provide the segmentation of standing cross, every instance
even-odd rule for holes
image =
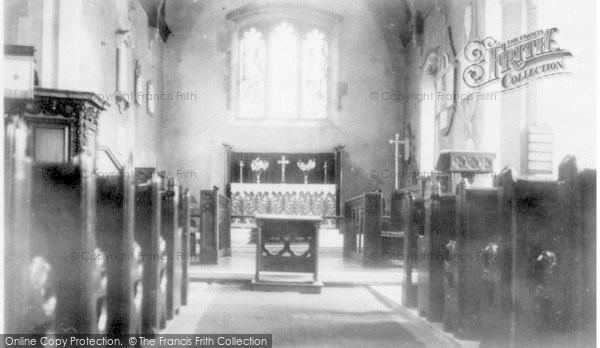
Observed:
[[[280,161],[276,162],[281,165],[281,180],[283,184],[285,181],[285,166],[290,163],[286,158],[285,156],[282,156]]]
[[[395,139],[393,139],[389,140],[389,143],[395,145],[395,176],[394,174],[395,180],[395,190],[398,190],[399,186],[399,146],[400,144],[404,144],[404,160],[408,160],[409,153],[408,155],[408,149],[409,139],[405,138],[402,142],[399,138],[399,134],[397,132],[395,135]]]

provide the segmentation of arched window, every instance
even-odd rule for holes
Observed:
[[[254,28],[250,28],[244,32],[240,41],[240,49],[239,98],[239,104],[240,110],[244,110],[245,117],[252,118],[259,118],[264,112],[264,104],[266,92],[265,67],[265,42],[263,34]]]
[[[331,113],[332,77],[333,71],[332,46],[335,24],[339,19],[335,15],[318,10],[310,9],[299,6],[270,6],[243,8],[232,12],[227,16],[238,23],[233,48],[234,71],[232,83],[236,116],[240,119],[321,120],[329,118]]]
[[[243,118],[299,119],[327,119],[329,96],[328,51],[329,45],[325,32],[317,28],[302,29],[287,21],[282,21],[260,29],[252,26],[243,30],[240,36],[239,51],[239,104],[238,117]]]

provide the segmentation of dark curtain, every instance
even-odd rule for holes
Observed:
[[[289,163],[285,167],[285,184],[304,184],[304,175],[297,165],[298,160],[305,163],[311,159],[315,159],[315,168],[308,173],[308,184],[325,184],[325,175],[324,164],[327,163],[327,184],[335,184],[335,154],[331,153],[279,153],[233,152],[231,156],[231,179],[233,183],[240,183],[240,161],[244,163],[242,176],[244,183],[256,183],[256,172],[251,172],[251,161],[258,157],[269,162],[269,166],[267,170],[261,173],[260,183],[282,183],[281,178],[281,165],[277,163],[283,155]]]

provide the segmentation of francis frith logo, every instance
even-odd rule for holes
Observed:
[[[558,47],[554,37],[558,32],[557,28],[541,30],[520,36],[502,43],[491,37],[482,40],[470,42],[465,48],[464,53],[466,60],[470,63],[463,72],[463,80],[469,87],[476,88],[482,87],[499,82],[504,91],[521,87],[535,80],[550,76],[568,73],[565,64],[565,58],[572,57],[571,52]]]

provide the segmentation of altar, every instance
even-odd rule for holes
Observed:
[[[333,228],[337,227],[336,218],[341,215],[341,206],[342,172],[341,168],[343,145],[338,146],[333,153],[287,153],[243,152],[233,151],[233,147],[225,144],[226,170],[225,177],[227,184],[225,191],[227,196],[231,199],[231,221],[233,227],[252,228],[255,222],[253,217],[258,214],[318,216],[323,218],[321,228]]]
[[[318,241],[319,229],[323,219],[319,216],[258,214],[255,218],[257,227],[256,262],[255,276],[252,282],[253,290],[274,291],[295,291],[311,293],[320,293],[323,285],[318,279]],[[295,277],[293,273],[312,274],[310,278]]]
[[[254,223],[251,218],[245,218],[239,216],[253,216],[257,214],[318,216],[323,217],[332,217],[336,215],[336,185],[332,184],[278,184],[232,183],[230,187],[233,219],[232,224],[236,227]],[[335,227],[335,220],[324,219],[324,227]]]

